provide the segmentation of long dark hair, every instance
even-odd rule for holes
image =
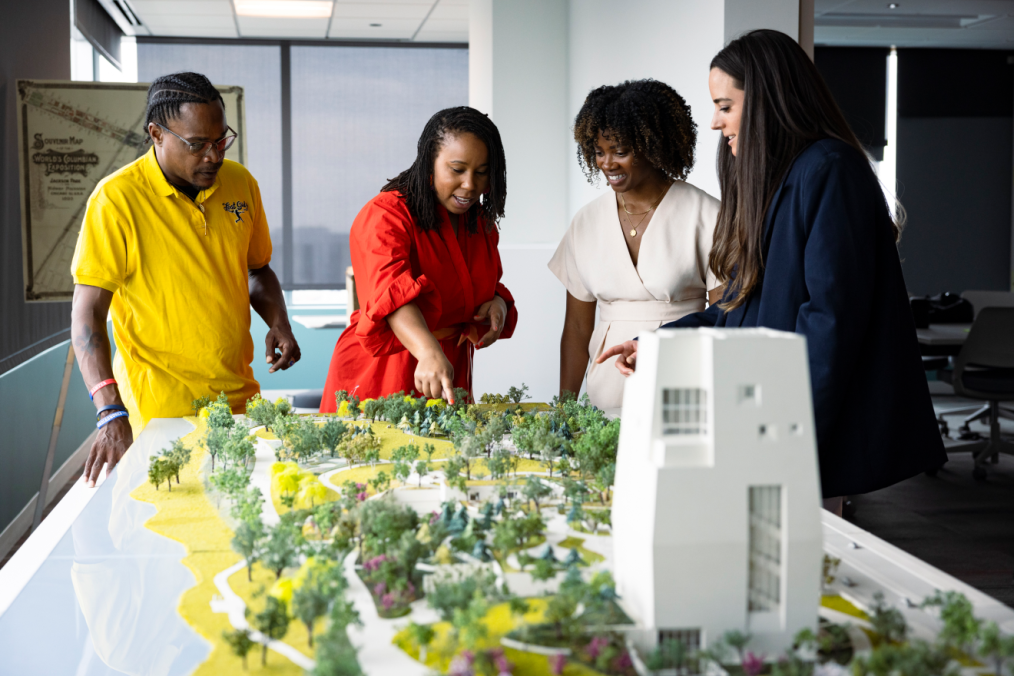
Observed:
[[[725,137],[719,140],[717,164],[722,197],[709,264],[720,281],[732,280],[722,307],[728,310],[743,304],[763,274],[764,260],[763,241],[764,219],[776,191],[798,154],[817,140],[829,138],[839,139],[865,155],[865,151],[848,124],[818,70],[801,47],[787,35],[774,30],[755,30],[731,42],[714,57],[710,66],[727,73],[744,92],[744,104],[737,140],[737,154],[734,158]],[[895,236],[900,235],[900,226],[895,222]]]
[[[421,230],[428,232],[438,229],[438,203],[431,181],[436,157],[446,138],[470,132],[484,143],[488,152],[489,191],[465,214],[465,223],[469,233],[476,233],[480,214],[487,230],[493,230],[504,215],[506,196],[506,165],[504,149],[497,127],[486,115],[471,107],[461,106],[442,110],[433,115],[427,123],[418,142],[416,159],[410,167],[391,180],[382,188],[382,192],[397,191],[402,195],[412,216]]]

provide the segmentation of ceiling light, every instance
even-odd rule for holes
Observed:
[[[233,0],[237,16],[252,17],[285,18],[329,18],[332,14],[333,0]]]
[[[383,25],[380,23],[369,23],[370,27],[380,27]]]
[[[896,9],[900,7],[900,4],[898,3],[890,3],[888,6],[889,9]]]

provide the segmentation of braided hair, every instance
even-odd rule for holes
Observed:
[[[693,166],[696,141],[696,125],[691,117],[690,107],[678,93],[665,83],[651,79],[626,81],[616,86],[602,86],[589,93],[575,120],[574,137],[578,145],[577,156],[588,181],[594,184],[599,172],[596,162],[596,144],[599,132],[607,133],[619,144],[633,148],[636,154],[664,173],[670,180],[684,180]]]
[[[485,144],[488,154],[489,191],[464,215],[468,233],[476,233],[480,216],[488,232],[492,230],[504,215],[506,196],[506,165],[504,148],[497,127],[486,115],[471,107],[461,106],[442,110],[433,115],[427,123],[417,144],[417,157],[410,167],[388,182],[380,191],[385,192],[395,191],[400,192],[419,228],[426,233],[439,228],[437,197],[431,183],[435,160],[446,139],[468,133],[472,134]]]
[[[168,120],[179,117],[181,106],[188,103],[209,104],[219,101],[224,106],[224,101],[220,93],[205,75],[191,72],[181,72],[157,77],[148,88],[145,127],[146,132],[151,122],[167,126]]]

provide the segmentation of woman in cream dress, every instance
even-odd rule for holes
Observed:
[[[578,392],[587,375],[587,391],[593,405],[606,410],[621,407],[624,378],[611,364],[596,365],[593,360],[606,349],[687,314],[704,310],[708,302],[717,302],[722,292],[707,265],[720,202],[683,180],[692,167],[697,132],[684,99],[667,85],[650,79],[597,88],[589,94],[575,122],[575,135],[583,168],[591,183],[600,171],[613,190],[589,203],[578,212],[548,266],[567,289],[567,309],[561,344],[561,392]]]

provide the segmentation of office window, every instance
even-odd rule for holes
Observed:
[[[750,486],[749,491],[749,575],[748,606],[749,612],[767,612],[776,611],[780,604],[782,522],[781,517],[781,486]]]
[[[364,204],[378,194],[385,182],[410,166],[415,157],[417,141],[427,120],[440,109],[468,104],[468,53],[466,49],[440,48],[291,46],[293,225],[293,283],[297,286],[344,287],[346,266],[350,265],[348,233],[354,219]]]
[[[703,435],[707,433],[707,394],[706,390],[699,388],[678,389],[670,388],[664,388],[662,392],[663,398],[662,414],[663,418],[663,435]]]
[[[689,668],[689,673],[698,674],[699,663],[697,655],[701,648],[701,630],[697,628],[691,629],[675,629],[659,630],[658,635],[659,646],[665,648],[666,644],[673,642],[682,644],[684,651],[683,659],[673,666],[678,669]]]
[[[272,238],[273,252],[271,266],[281,280],[283,276],[282,226],[281,63],[279,46],[167,43],[151,43],[140,41],[137,46],[138,82],[149,82],[161,75],[184,71],[203,73],[216,85],[238,85],[244,88],[245,118],[244,133],[247,155],[246,166],[258,182]],[[235,112],[226,109],[227,122],[236,129]]]

